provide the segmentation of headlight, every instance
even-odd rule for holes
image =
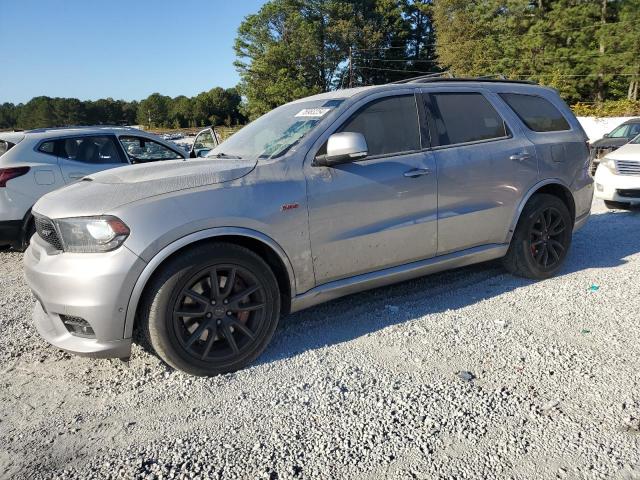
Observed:
[[[110,216],[101,216],[99,217],[87,217],[69,218],[53,220],[60,235],[63,248],[65,252],[87,253],[105,252],[118,249],[129,235],[130,231],[126,224],[116,217]]]
[[[600,165],[608,169],[611,173],[615,174],[617,173],[615,161],[612,159],[605,158],[600,161]]]

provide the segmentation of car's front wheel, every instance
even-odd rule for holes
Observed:
[[[570,246],[572,237],[573,223],[568,208],[558,197],[547,194],[536,194],[529,200],[520,217],[507,254],[503,260],[503,264],[511,273],[521,276],[534,279],[543,279],[551,277],[562,267]]]
[[[280,296],[277,281],[272,271],[263,259],[245,247],[224,243],[215,243],[196,247],[170,260],[155,277],[146,294],[141,313],[141,327],[148,343],[165,362],[175,368],[191,374],[205,376],[235,371],[252,362],[267,346],[276,328],[280,313]]]

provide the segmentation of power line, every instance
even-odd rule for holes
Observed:
[[[629,55],[629,52],[606,52],[602,53],[598,52],[591,53],[593,54],[575,55],[556,57],[541,55],[532,55],[531,60],[545,60],[547,59],[556,61],[559,60],[576,60],[584,58],[598,58],[619,55]],[[421,63],[439,64],[439,60],[425,59],[413,59],[408,57],[393,59],[387,59],[371,57],[353,57],[354,64],[358,60],[387,63],[392,62]]]
[[[578,74],[568,74],[554,73],[542,74],[532,73],[511,75],[507,75],[507,77],[516,78],[545,77],[585,77],[605,75],[622,76],[636,76],[636,73],[624,73],[602,72],[600,73]],[[379,71],[383,71],[405,73],[419,73],[424,74],[429,72],[425,71],[392,69],[388,68],[364,67],[354,67],[357,69],[362,69]],[[614,68],[626,68],[626,65],[612,67]]]
[[[601,28],[615,25],[624,24],[632,22],[631,20],[621,20],[621,21],[606,23],[605,24],[595,23],[591,25],[568,29],[564,29],[550,30],[538,32],[526,32],[521,34],[507,33],[489,33],[484,35],[484,38],[474,39],[462,39],[458,42],[450,42],[446,43],[438,42],[433,42],[421,44],[422,47],[435,46],[457,45],[461,43],[483,41],[487,37],[521,37],[529,35],[541,35],[572,31],[579,31],[592,28]],[[406,49],[406,46],[399,47],[395,47],[390,47],[358,48],[353,48],[353,52],[390,50],[397,49]]]

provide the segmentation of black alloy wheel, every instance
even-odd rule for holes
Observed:
[[[531,253],[535,262],[542,268],[546,269],[555,267],[561,260],[564,256],[566,250],[563,243],[564,233],[567,227],[563,216],[555,207],[549,207],[539,212],[532,225],[530,232],[530,245]]]
[[[557,196],[544,193],[540,193],[532,196],[527,203],[520,216],[506,255],[503,259],[503,264],[507,270],[516,275],[539,280],[548,278],[557,273],[564,263],[571,244],[573,229],[573,223],[570,211],[565,203]]]
[[[242,246],[221,242],[197,246],[171,259],[154,277],[146,292],[140,311],[141,340],[169,365],[190,374],[206,376],[236,371],[248,365],[263,352],[273,335],[279,319],[281,298],[277,279],[268,264],[254,252]]]
[[[265,323],[265,288],[253,273],[238,265],[228,264],[215,264],[189,278],[177,296],[172,312],[174,332],[182,348],[192,356],[203,361],[224,362],[243,354],[257,338]]]

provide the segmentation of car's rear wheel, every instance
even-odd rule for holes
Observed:
[[[572,237],[573,223],[568,208],[559,198],[548,194],[536,194],[529,200],[522,213],[513,236],[507,255],[503,258],[503,264],[511,273],[528,278],[537,279],[543,279],[551,277],[562,267],[570,246]]]
[[[252,362],[267,346],[276,328],[280,313],[280,294],[275,276],[265,261],[248,249],[232,244],[216,243],[197,247],[171,260],[155,277],[145,297],[141,314],[141,325],[148,343],[165,362],[175,368],[191,374],[205,376],[235,371]]]
[[[612,201],[608,200],[604,200],[605,205],[608,209],[613,210],[613,209],[626,210],[631,210],[633,206],[629,203],[625,202]]]

